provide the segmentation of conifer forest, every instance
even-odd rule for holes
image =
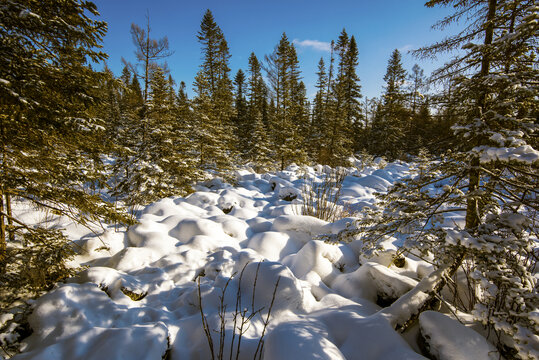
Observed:
[[[539,128],[538,2],[534,0],[424,0],[426,8],[447,8],[451,12],[434,24],[440,40],[411,51],[417,63],[408,69],[398,48],[388,54],[383,90],[377,97],[364,97],[358,70],[367,56],[357,43],[358,35],[336,28],[330,48],[318,61],[314,97],[307,89],[295,42],[284,31],[270,53],[232,54],[217,13],[205,9],[195,36],[201,52],[182,55],[200,59],[192,84],[172,77],[169,40],[152,32],[153,17],[131,25],[133,61],[123,60],[123,71],[115,74],[108,66],[103,44],[108,27],[95,4],[84,0],[0,0],[0,359],[351,359],[539,359]],[[451,54],[441,67],[427,75],[420,63],[442,54]],[[248,66],[232,73],[230,58],[244,55]]]

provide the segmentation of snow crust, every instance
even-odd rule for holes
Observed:
[[[361,240],[339,245],[326,244],[320,236],[324,234],[336,234],[354,220],[353,216],[330,223],[313,217],[300,215],[302,190],[306,178],[322,182],[324,167],[293,167],[273,174],[258,174],[245,170],[236,172],[237,188],[217,180],[198,185],[196,192],[184,198],[166,198],[147,206],[141,211],[138,224],[125,232],[108,229],[98,237],[67,223],[62,224],[82,250],[76,261],[89,268],[36,301],[29,321],[34,333],[23,343],[23,352],[13,359],[161,359],[167,351],[169,359],[211,359],[208,341],[202,325],[200,303],[214,342],[218,346],[221,315],[225,321],[224,359],[236,354],[237,348],[231,348],[235,314],[244,312],[248,318],[242,339],[239,359],[252,359],[264,330],[263,360],[306,359],[424,359],[394,328],[399,318],[409,315],[397,302],[384,312],[376,302],[381,299],[394,300],[412,292],[430,265],[410,259],[402,270],[391,264],[389,255],[367,260],[360,255]],[[393,182],[409,174],[409,165],[394,163],[381,168],[347,169],[339,203],[357,211],[375,202],[374,193],[386,191]],[[441,351],[450,344],[434,314],[423,316],[422,330],[431,335],[434,346]],[[451,332],[458,344],[469,336]],[[416,289],[416,299],[420,300],[423,289]],[[269,326],[263,329],[271,307]],[[27,217],[37,216],[28,209]]]

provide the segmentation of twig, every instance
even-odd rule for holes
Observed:
[[[211,331],[210,333],[208,322],[203,310],[202,300],[201,295],[200,280],[200,276],[197,280],[198,300],[199,309],[200,311],[203,328],[207,339],[211,354],[211,360],[215,360],[213,341],[211,335]]]
[[[281,276],[279,276],[275,285],[274,290],[272,296],[272,298],[266,319],[264,322],[264,325],[262,333],[260,338],[253,358],[256,359],[256,355],[260,350],[260,354],[262,354],[263,340],[267,327],[268,326],[271,313],[274,303],[278,286],[281,278]]]
[[[248,261],[243,267],[240,273],[240,275],[238,283],[238,287],[236,295],[236,302],[234,316],[233,329],[231,342],[230,349],[230,353],[229,360],[232,360],[232,357],[235,339],[237,322],[237,317],[239,313],[239,308],[241,308],[241,283],[245,269],[249,263]],[[240,337],[241,339],[241,335],[240,333]]]

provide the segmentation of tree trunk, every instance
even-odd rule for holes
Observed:
[[[480,224],[480,212],[478,199],[473,193],[479,188],[480,181],[479,160],[477,157],[473,157],[470,161],[468,195],[473,194],[467,199],[466,222],[466,229],[474,229]],[[494,29],[493,21],[496,14],[496,10],[497,0],[489,0],[487,19],[486,20],[485,37],[484,44],[488,45],[492,44]],[[481,64],[480,76],[483,78],[488,76],[490,68],[490,58],[487,53],[483,56]],[[476,116],[481,117],[486,105],[487,90],[483,89],[478,98],[478,113]],[[479,138],[477,145],[481,145]]]
[[[3,187],[4,186],[0,185],[0,269],[4,269],[4,261],[6,254],[6,250],[7,246],[6,241],[6,226],[4,218],[5,218],[4,213],[4,200]]]
[[[15,237],[13,227],[13,222],[12,218],[13,218],[12,212],[11,199],[11,195],[7,192],[5,192],[6,206],[7,219],[7,223],[9,227],[8,232],[9,239],[10,243],[15,241]]]
[[[402,332],[406,330],[418,317],[420,313],[428,309],[438,294],[447,283],[447,279],[453,276],[466,257],[466,253],[463,249],[450,265],[446,265],[436,270],[428,276],[423,279],[416,287],[401,297],[389,307],[380,311],[390,322],[394,327]],[[480,163],[478,157],[473,157],[470,161],[470,167],[468,177],[469,182],[466,215],[466,229],[473,231],[480,223],[480,215],[479,202],[474,193],[479,187],[481,174],[479,168]],[[497,0],[489,0],[485,31],[485,36],[484,45],[492,44],[494,28],[493,20],[495,19]],[[481,64],[480,76],[485,77],[489,75],[490,61],[487,53],[483,58]],[[478,116],[481,116],[486,104],[487,93],[484,89],[478,98]]]

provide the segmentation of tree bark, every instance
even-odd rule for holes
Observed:
[[[476,156],[470,160],[468,196],[467,202],[466,221],[466,229],[474,229],[480,224],[480,212],[478,199],[473,193],[479,188],[480,182],[479,160]],[[484,45],[488,45],[492,44],[494,29],[494,23],[493,23],[496,13],[497,0],[489,0],[485,31]],[[490,65],[491,61],[488,52],[483,54],[480,73],[481,78],[488,76],[490,69]],[[487,90],[483,89],[478,98],[478,112],[477,116],[481,117],[484,111],[486,104]],[[481,145],[479,138],[477,145]]]
[[[12,218],[13,218],[11,202],[11,196],[9,192],[5,192],[6,206],[7,219],[7,223],[9,227],[8,232],[9,241],[14,243],[15,239],[14,232],[12,226],[13,228],[13,222]]]
[[[0,269],[4,269],[4,261],[6,254],[6,250],[7,246],[6,241],[6,226],[4,218],[5,218],[4,213],[4,196],[3,187],[4,186],[0,185]]]

